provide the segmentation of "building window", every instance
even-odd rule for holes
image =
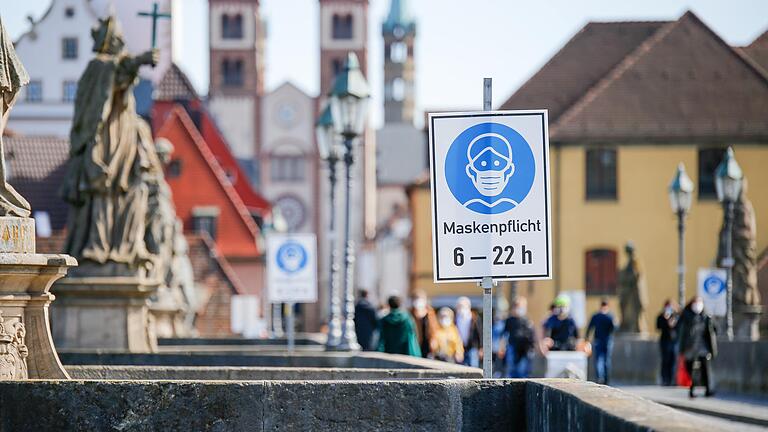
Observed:
[[[715,178],[715,172],[717,167],[724,158],[725,150],[721,148],[706,148],[698,150],[698,195],[699,199],[716,199]]]
[[[66,37],[62,39],[62,58],[67,60],[72,59],[77,59],[78,55],[78,43],[77,38],[71,37]]]
[[[177,178],[181,175],[182,169],[183,164],[181,159],[176,158],[170,161],[167,166],[166,171],[166,178]]]
[[[333,15],[332,22],[332,31],[333,39],[353,39],[353,18],[351,14],[346,15]]]
[[[616,199],[617,195],[617,154],[615,149],[589,149],[586,153],[586,193],[587,199]]]
[[[233,15],[223,14],[221,17],[221,30],[223,39],[243,39],[243,16],[240,14]]]
[[[392,100],[399,102],[404,100],[405,96],[405,82],[402,78],[398,77],[393,80],[392,85]]]
[[[333,76],[334,78],[340,74],[343,70],[344,64],[343,60],[339,59],[333,59],[332,62],[332,66]]]
[[[217,231],[217,221],[219,213],[219,207],[197,207],[192,209],[192,219],[193,231],[196,233],[207,233],[211,239],[216,239]]]
[[[65,102],[74,102],[76,97],[77,87],[77,81],[63,81],[63,87],[62,100]]]
[[[66,18],[70,18],[74,17],[75,11],[73,7],[69,7],[65,8],[65,16]]]
[[[616,293],[618,272],[617,267],[617,254],[615,250],[607,249],[594,249],[586,252],[585,261],[585,290],[587,295],[615,295]]]
[[[407,45],[403,42],[396,42],[391,45],[389,55],[391,62],[396,63],[405,63],[408,55],[408,49]]]
[[[24,99],[28,102],[41,102],[43,98],[42,91],[42,81],[38,80],[31,80],[28,84],[26,88],[26,99]]]
[[[299,182],[305,180],[305,159],[301,156],[272,156],[270,163],[270,170],[271,180],[275,182]]]
[[[243,60],[231,60],[225,59],[222,64],[223,79],[224,85],[228,86],[239,87],[243,85]]]

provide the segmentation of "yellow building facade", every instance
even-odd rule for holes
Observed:
[[[768,46],[768,37],[761,37],[747,47],[731,48],[690,11],[673,22],[647,22],[589,23],[502,105],[502,109],[548,109],[550,122],[553,276],[551,281],[517,281],[514,292],[528,298],[530,318],[537,322],[543,320],[554,297],[560,292],[586,292],[586,318],[597,310],[601,298],[607,296],[620,319],[616,298],[618,269],[626,265],[625,243],[632,241],[649,296],[645,317],[648,330],[653,330],[655,318],[666,299],[678,300],[678,247],[677,218],[669,203],[668,188],[679,163],[683,163],[696,188],[685,228],[686,299],[696,294],[698,269],[714,267],[724,210],[714,195],[713,174],[727,147],[732,146],[750,187],[747,194],[756,214],[758,257],[768,249],[768,109]],[[429,182],[427,178],[408,189],[413,220],[411,290],[422,289],[433,297],[467,295],[477,297],[483,292],[474,284],[434,284],[432,273],[432,235]],[[512,292],[507,281],[498,291],[506,297]]]

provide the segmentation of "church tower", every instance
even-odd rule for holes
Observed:
[[[414,120],[414,45],[416,33],[416,24],[410,13],[408,0],[391,0],[390,9],[386,20],[382,26],[382,33],[384,41],[384,96],[385,124],[396,123],[407,123],[412,124]]]
[[[363,73],[367,78],[367,36],[368,0],[320,0],[320,8],[321,91],[320,99],[324,100],[331,88],[334,78],[342,69],[348,53],[353,51],[358,57]]]
[[[209,0],[210,79],[209,86],[210,109],[229,144],[234,155],[240,162],[255,182],[256,176],[254,158],[257,152],[260,122],[260,100],[263,94],[265,34],[264,23],[259,16],[259,0]]]

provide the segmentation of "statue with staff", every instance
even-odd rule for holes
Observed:
[[[68,173],[62,188],[63,197],[70,205],[68,229],[65,252],[77,258],[81,265],[77,271],[84,275],[143,275],[153,258],[146,247],[145,238],[149,193],[149,189],[146,179],[153,167],[154,147],[148,127],[137,114],[133,90],[141,65],[154,65],[159,57],[156,48],[137,56],[132,56],[125,51],[123,37],[116,18],[111,16],[101,20],[92,32],[95,56],[89,63],[78,84],[72,128],[70,134],[70,145]]]

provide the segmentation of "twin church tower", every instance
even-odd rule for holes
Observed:
[[[239,159],[251,159],[259,150],[260,99],[264,96],[265,50],[265,25],[260,16],[258,0],[209,0],[210,64],[210,79],[209,88],[210,104],[223,130],[229,131],[232,150]],[[381,30],[384,39],[385,119],[387,123],[414,122],[414,48],[416,25],[409,15],[407,0],[391,0],[390,10]],[[368,0],[320,0],[320,100],[329,92],[336,74],[340,72],[348,52],[356,52],[364,73],[368,76]],[[241,121],[244,112],[255,121],[251,125]]]

